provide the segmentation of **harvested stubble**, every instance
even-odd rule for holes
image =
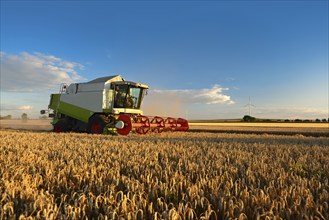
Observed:
[[[305,136],[322,137],[329,137],[329,123],[190,123],[190,130],[188,131],[195,132],[200,132],[223,133],[229,133],[252,134],[262,134],[269,133],[267,134],[286,135],[294,135],[301,134]]]
[[[227,219],[231,218],[248,219],[265,219],[269,217],[275,219],[310,219],[329,219],[329,182],[329,147],[328,138],[318,138],[298,136],[252,135],[196,133],[181,133],[155,134],[144,136],[115,137],[102,135],[41,133],[6,131],[0,131],[0,194],[0,219],[22,218],[53,219],[79,219],[83,218],[116,219]]]

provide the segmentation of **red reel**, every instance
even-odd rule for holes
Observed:
[[[141,134],[145,134],[149,132],[150,128],[150,122],[148,117],[144,116],[137,116],[134,121],[133,127],[135,128],[136,133]]]
[[[128,135],[129,133],[132,129],[132,124],[130,116],[126,114],[121,114],[118,118],[118,120],[122,121],[124,123],[124,127],[121,129],[117,129],[117,132],[121,135]]]
[[[187,131],[189,128],[188,122],[186,119],[180,118],[173,118],[169,117],[164,119],[164,118],[158,116],[150,117],[140,115],[140,116],[131,116],[127,114],[121,114],[118,118],[118,120],[122,121],[124,123],[124,127],[121,129],[117,128],[117,132],[121,135],[128,135],[130,131],[134,130],[136,133],[141,134],[145,134],[149,132],[153,132],[160,133],[164,131]]]

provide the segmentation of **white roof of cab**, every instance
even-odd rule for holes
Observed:
[[[109,81],[110,82],[120,81],[124,81],[124,79],[119,75],[115,75],[113,76],[109,76],[97,78],[91,81],[87,82],[88,83],[105,83]]]

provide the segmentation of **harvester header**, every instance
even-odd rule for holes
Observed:
[[[132,132],[140,134],[145,134],[149,132],[180,131],[187,131],[189,127],[186,119],[179,118],[152,116],[144,116],[141,107],[142,102],[144,97],[147,93],[148,86],[137,82],[126,81],[120,75],[110,76],[98,78],[88,82],[80,83],[73,83],[69,85],[62,83],[58,94],[51,94],[48,110],[42,110],[41,114],[48,112],[53,112],[48,115],[53,118],[52,124],[54,132],[66,132],[70,131],[79,132],[86,132],[96,134],[115,134],[126,135]]]

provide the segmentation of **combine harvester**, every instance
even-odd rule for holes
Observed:
[[[157,116],[144,116],[142,110],[140,109],[142,101],[147,92],[148,86],[138,83],[126,81],[119,75],[111,76],[99,78],[85,83],[73,83],[69,85],[62,84],[60,88],[59,94],[51,94],[48,110],[41,110],[41,115],[53,111],[48,117],[53,117],[53,130],[56,132],[66,132],[70,131],[79,132],[86,132],[94,134],[114,134],[127,135],[131,132],[135,132],[139,134],[145,134],[149,132],[180,131],[186,131],[189,129],[188,120],[181,118],[175,118],[169,117],[165,118]]]

